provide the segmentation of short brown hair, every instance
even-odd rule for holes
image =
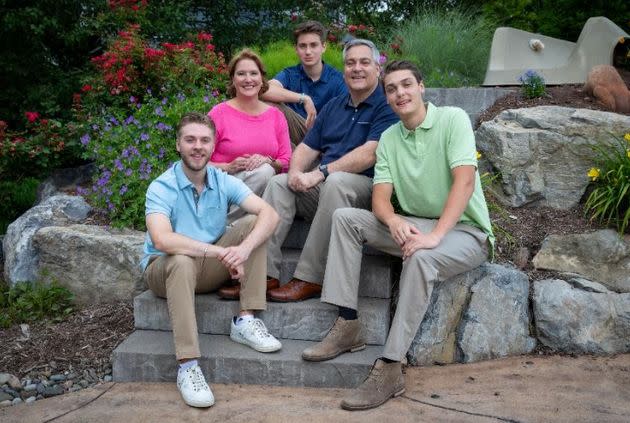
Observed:
[[[235,69],[239,61],[246,59],[252,60],[258,68],[262,77],[262,85],[259,94],[259,96],[266,92],[269,88],[269,84],[266,75],[266,70],[259,56],[250,49],[243,49],[234,56],[229,63],[228,67],[229,77],[227,92],[230,97],[236,97],[236,89],[233,83],[233,78],[235,73]]]
[[[421,72],[418,66],[412,62],[407,60],[395,60],[387,63],[384,69],[383,76],[383,82],[385,77],[385,76],[396,71],[403,70],[409,70],[413,75],[418,83],[423,82],[423,77]]]
[[[323,45],[326,41],[327,33],[326,29],[319,21],[310,20],[301,23],[296,26],[293,32],[294,39],[294,43],[297,44],[299,37],[304,34],[308,34],[313,33],[318,35]]]
[[[177,126],[176,130],[177,138],[179,139],[181,135],[182,128],[189,124],[195,123],[207,126],[211,131],[213,135],[217,132],[213,121],[208,115],[197,112],[189,112],[184,115],[180,120]]]

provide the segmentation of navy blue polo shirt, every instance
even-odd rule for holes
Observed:
[[[306,73],[301,64],[292,67],[288,67],[281,71],[273,78],[281,83],[285,89],[299,93],[304,93],[311,97],[318,113],[329,100],[339,95],[348,93],[342,74],[334,68],[324,63],[322,73],[319,80],[313,81]],[[288,103],[286,105],[305,118],[307,115],[303,105],[296,103]]]
[[[341,95],[330,100],[318,114],[313,126],[307,133],[303,142],[308,146],[322,153],[321,164],[327,164],[336,160],[368,141],[378,141],[382,133],[390,126],[396,123],[399,119],[387,104],[382,88],[379,84],[371,95],[357,106],[353,106],[349,94]],[[372,166],[361,174],[371,177],[374,175],[374,170]]]

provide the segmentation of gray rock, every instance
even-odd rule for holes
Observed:
[[[32,245],[32,237],[40,228],[55,225],[61,225],[81,221],[87,217],[90,207],[81,197],[62,195],[49,198],[26,212],[16,220],[10,224],[3,239],[4,263],[4,276],[6,281],[13,285],[20,281],[35,281],[39,275],[39,255]]]
[[[587,172],[593,165],[593,144],[610,145],[615,139],[630,131],[630,116],[600,111],[552,106],[541,106],[531,108],[508,110],[501,113],[494,120],[483,123],[476,132],[476,140],[479,149],[484,152],[485,157],[501,176],[504,199],[511,207],[518,207],[535,201],[540,205],[561,209],[568,209],[578,204],[589,182]]]
[[[20,380],[15,376],[9,373],[0,373],[0,385],[2,385],[6,384],[10,387],[15,390],[19,390],[23,388],[22,387]]]
[[[62,386],[58,385],[52,385],[47,387],[46,387],[41,394],[44,398],[48,398],[54,396],[60,395],[64,393],[64,390]]]
[[[10,394],[3,391],[0,391],[0,402],[8,400],[11,401],[13,400],[14,396],[10,395]]]
[[[4,407],[11,406],[12,404],[12,400],[5,400],[0,402],[0,407]]]
[[[630,244],[619,237],[617,233],[611,230],[601,230],[585,234],[559,235],[550,235],[544,240],[540,250],[533,259],[533,263],[536,268],[546,269],[579,274],[584,276],[588,279],[596,281],[617,292],[630,292]]]
[[[3,389],[4,392],[9,394],[10,395],[15,398],[20,396],[20,393],[17,391],[13,389],[6,387],[8,388]]]
[[[539,341],[557,351],[576,353],[590,353],[601,354],[624,353],[630,351],[630,293],[621,294],[610,292],[603,293],[583,291],[562,280],[548,280],[534,282],[533,309]]]
[[[84,185],[90,182],[95,169],[94,163],[90,163],[79,167],[54,170],[50,176],[39,185],[37,192],[37,204],[52,196],[61,194],[60,190],[72,190],[76,189],[78,185]]]
[[[55,383],[61,382],[66,380],[66,376],[62,374],[55,374],[50,377],[50,380],[53,382],[57,382]]]
[[[145,286],[140,268],[138,264],[142,256],[142,248],[144,240],[144,233],[131,230],[119,230],[89,225],[72,225],[68,226],[51,226],[40,229],[33,238],[33,244],[39,252],[39,266],[45,275],[44,280],[56,280],[75,294],[76,301],[80,304],[92,304],[132,298],[144,290]]]
[[[21,398],[17,397],[12,400],[12,405],[16,405],[23,402],[23,400]]]
[[[412,365],[429,365],[435,363],[467,362],[528,352],[532,350],[536,341],[529,336],[528,295],[528,280],[526,275],[520,271],[502,266],[486,263],[478,268],[436,284],[425,317],[407,354],[408,362]]]
[[[489,107],[493,105],[497,99],[501,98],[508,94],[511,90],[506,88],[486,87],[481,88],[479,87],[470,88],[426,88],[423,98],[427,101],[430,101],[437,106],[454,106],[459,107],[465,110],[469,116],[474,126],[480,114]]]
[[[529,281],[527,276],[522,272],[495,265],[488,265],[491,269],[488,274],[471,287],[472,296],[468,307],[462,318],[458,332],[458,346],[461,353],[461,362],[471,362],[527,353],[531,352],[536,344],[535,338],[529,336]]]
[[[87,380],[83,379],[82,378],[79,382],[79,385],[83,388],[87,388],[89,386],[89,382]]]
[[[112,376],[110,375],[106,375],[106,377],[105,375],[103,379],[104,381],[105,382],[111,382],[112,380]]]
[[[30,396],[32,397],[27,398],[25,401],[26,404],[30,404],[36,401],[36,397],[34,396]]]

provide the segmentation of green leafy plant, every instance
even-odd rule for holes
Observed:
[[[79,189],[78,193],[88,198],[91,204],[105,213],[114,227],[131,227],[141,230],[145,230],[144,213],[145,196],[149,183],[163,172],[174,162],[179,159],[175,146],[176,135],[175,128],[180,119],[185,113],[193,111],[206,113],[218,102],[226,97],[210,87],[204,87],[189,95],[180,94],[163,97],[147,97],[143,104],[133,103],[131,111],[126,111],[114,108],[92,123],[81,137],[81,142],[89,156],[93,157],[97,166],[97,171],[93,185],[90,189]]]
[[[408,20],[403,21],[390,35],[390,43],[387,50],[391,59],[400,58],[408,59],[421,64],[426,87],[454,87],[479,85],[483,80],[490,50],[493,28],[478,14],[468,13],[458,10],[423,9],[420,13]]]
[[[621,235],[627,231],[630,218],[630,133],[626,133],[624,137],[611,146],[596,145],[592,147],[597,154],[595,166],[589,170],[587,176],[591,179],[593,187],[585,203],[585,211],[592,216],[590,218],[610,225],[614,225]]]
[[[543,96],[546,92],[546,87],[544,78],[540,74],[535,71],[530,69],[523,73],[517,80],[522,83],[522,92],[525,97],[530,99],[539,97]]]
[[[20,282],[10,288],[5,282],[0,281],[0,327],[8,327],[12,324],[50,319],[54,321],[60,321],[74,310],[72,303],[74,296],[70,291],[54,282],[50,284],[46,284],[39,282],[32,283],[28,282]]]

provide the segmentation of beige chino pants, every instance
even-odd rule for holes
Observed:
[[[396,310],[384,349],[383,356],[392,360],[401,361],[405,356],[425,315],[435,282],[442,281],[460,273],[477,267],[488,258],[487,235],[479,229],[466,224],[457,224],[443,239],[436,248],[418,250],[410,257],[404,260],[399,285],[399,296]],[[358,296],[363,245],[365,244],[389,254],[401,257],[403,252],[393,239],[387,226],[380,222],[370,211],[346,208],[338,210],[334,213],[329,250],[321,301],[357,310],[358,304]],[[436,224],[437,220],[412,217],[403,218],[424,233],[429,233]]]
[[[233,176],[243,181],[252,191],[252,192],[261,198],[270,180],[275,174],[275,169],[269,164],[265,163],[257,168],[250,171],[243,171],[235,173]],[[229,225],[247,214],[244,210],[237,206],[231,206],[227,218],[227,224]]]
[[[327,179],[315,187],[306,192],[295,192],[288,187],[288,174],[277,175],[271,179],[263,197],[278,213],[280,217],[280,223],[268,243],[267,256],[267,272],[270,277],[279,278],[282,258],[281,247],[287,236],[295,216],[300,216],[313,221],[297,265],[294,277],[313,283],[321,284],[324,277],[333,213],[336,209],[346,207],[369,208],[371,203],[372,179],[367,176],[344,172],[336,172],[329,175]]]
[[[173,331],[177,360],[200,357],[195,307],[195,294],[211,292],[217,289],[231,278],[227,269],[217,258],[195,258],[184,255],[164,255],[152,260],[148,266],[145,273],[148,286],[157,296],[166,298]],[[240,310],[266,310],[266,245],[264,244],[253,251],[244,266],[245,275],[241,281],[240,302]],[[252,231],[257,216],[248,215],[234,223],[215,244],[224,247],[238,245]]]

